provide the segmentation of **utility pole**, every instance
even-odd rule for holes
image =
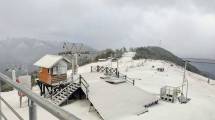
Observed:
[[[117,69],[119,72],[119,59],[117,59]]]
[[[188,90],[188,80],[186,78],[186,73],[188,62],[191,62],[186,60],[183,62],[185,62],[184,71],[183,77],[182,88],[182,93],[184,96],[184,85],[186,82],[186,100],[187,102]]]
[[[186,74],[187,61],[185,61],[184,70],[182,83],[182,95],[184,92],[184,86]]]

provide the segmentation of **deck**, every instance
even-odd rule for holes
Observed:
[[[149,105],[158,101],[158,98],[154,95],[139,88],[127,82],[125,82],[117,84],[113,84],[106,82],[104,81],[106,80],[99,78],[101,77],[105,77],[104,74],[96,72],[92,72],[88,73],[81,74],[85,79],[89,85],[89,91],[88,96],[89,100],[93,105],[94,107],[104,120],[111,120],[116,119],[120,117],[124,117],[128,115],[137,115],[146,111],[147,108],[143,107],[145,106],[149,106]]]

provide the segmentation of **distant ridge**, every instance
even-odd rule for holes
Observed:
[[[165,49],[160,47],[151,46],[149,47],[140,47],[135,49],[136,53],[134,57],[133,58],[134,60],[139,59],[149,59],[160,60],[164,60],[172,62],[180,66],[184,67],[184,60],[178,57],[169,51]],[[205,75],[202,72],[192,65],[190,64],[189,63],[187,69],[192,72],[197,73],[203,75]]]

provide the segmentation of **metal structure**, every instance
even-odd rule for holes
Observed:
[[[215,60],[211,59],[207,59],[197,58],[183,58],[185,61],[184,60],[185,64],[184,69],[184,73],[182,85],[182,95],[184,95],[183,93],[185,84],[186,86],[186,95],[184,99],[187,101],[189,100],[188,97],[188,88],[189,88],[188,84],[188,80],[186,78],[186,72],[188,63],[191,63],[189,62],[194,63],[202,63],[211,64],[215,64]],[[208,78],[208,83],[210,83],[210,78]],[[184,96],[180,96],[182,97]]]
[[[189,88],[188,83],[188,79],[186,79],[186,74],[188,63],[191,62],[187,60],[183,61],[185,62],[184,71],[182,85],[182,89],[181,94],[182,92],[181,97],[185,96],[184,95],[184,87],[186,84],[186,96],[185,101],[187,101],[188,99],[188,86]],[[182,101],[181,102],[182,104]],[[187,102],[185,102],[185,103],[186,103]]]
[[[74,76],[78,71],[78,57],[82,54],[90,54],[90,51],[89,51],[85,48],[83,44],[77,43],[64,42],[63,47],[63,52],[60,52],[59,55],[65,55],[63,56],[68,55],[72,58],[72,76]]]
[[[69,97],[73,94],[80,89],[82,89],[84,92],[86,96],[86,100],[88,96],[88,94],[89,90],[88,92],[89,85],[84,79],[81,75],[78,77],[78,81],[77,83],[73,82],[71,82],[67,85],[61,90],[57,91],[56,92],[52,91],[54,93],[50,93],[52,94],[48,96],[50,97],[46,97],[51,99],[49,100],[51,100],[53,104],[60,106],[61,105],[66,101],[68,101]]]
[[[133,79],[126,76],[128,75],[125,75],[119,72],[117,68],[113,68],[101,66],[91,66],[91,72],[99,72],[103,73],[108,76],[117,77],[115,78],[120,78],[133,85],[134,87],[135,83],[135,79]]]
[[[178,95],[180,92],[180,88],[178,87],[165,86],[161,88],[160,91],[160,97],[162,100],[174,103],[175,101],[176,99],[177,101]]]
[[[53,104],[42,97],[34,93],[30,90],[21,85],[19,85],[13,81],[8,77],[5,75],[1,73],[0,74],[0,80],[6,83],[16,89],[24,93],[28,97],[30,101],[29,110],[29,120],[37,120],[36,107],[35,103],[49,112],[56,117],[61,120],[81,120],[72,114],[60,108],[60,107]],[[0,107],[0,112],[2,115],[0,116],[0,120],[1,120],[1,116],[3,116],[5,117],[2,117],[6,119],[4,120],[7,120],[6,116],[3,115],[3,114]],[[20,120],[22,120],[21,118]]]

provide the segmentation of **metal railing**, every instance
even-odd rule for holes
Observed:
[[[89,85],[84,78],[80,75],[79,77],[80,81],[80,85],[83,85],[86,90],[86,97],[88,100],[89,87]],[[82,90],[83,90],[83,89],[82,88]]]
[[[4,100],[0,95],[0,100],[8,107],[19,120],[25,120],[12,108],[13,107],[9,105],[6,101],[7,100]]]
[[[91,66],[91,72],[102,72],[108,75],[119,78],[123,79],[134,86],[135,84],[135,79],[134,79],[127,77],[128,76],[121,73],[120,74],[117,68],[113,68],[101,66]]]
[[[121,78],[126,80],[126,81],[134,86],[135,84],[135,79],[134,79],[127,77],[128,76],[121,73],[118,73],[118,78]]]
[[[61,120],[81,120],[72,114],[60,108],[59,106],[55,105],[48,101],[44,98],[34,93],[30,90],[26,88],[22,85],[20,85],[15,82],[11,79],[5,75],[1,73],[0,74],[0,80],[6,83],[19,91],[20,91],[26,95],[29,99],[30,100],[29,109],[29,120],[37,120],[36,107],[35,103],[41,107],[46,110],[50,113],[57,118]],[[0,116],[4,117],[2,115]],[[2,114],[2,112],[0,113]]]
[[[116,68],[107,67],[103,66],[91,66],[91,72],[100,72],[104,73],[108,75],[115,76],[117,76],[118,72],[118,69]]]

